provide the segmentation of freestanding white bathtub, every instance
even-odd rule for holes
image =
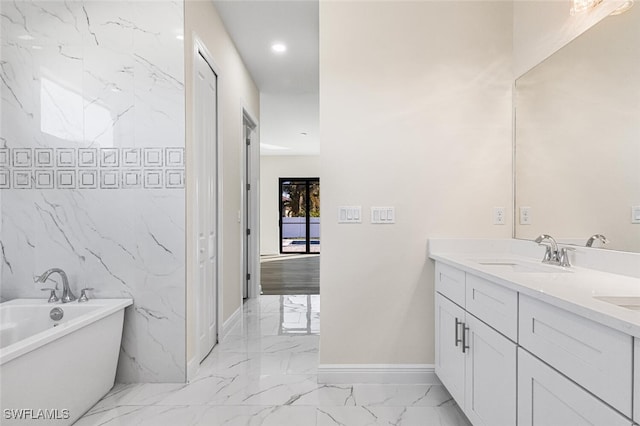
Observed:
[[[0,304],[0,425],[49,425],[71,425],[113,387],[123,330],[124,309],[133,303],[131,299],[92,299],[85,303],[70,302],[49,304],[46,300],[32,299],[18,299]],[[61,308],[65,314],[58,322],[49,318],[52,308]]]

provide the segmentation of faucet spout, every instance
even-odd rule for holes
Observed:
[[[36,282],[44,283],[48,279],[50,275],[54,273],[58,273],[62,279],[63,289],[63,295],[61,299],[62,303],[67,303],[76,300],[76,296],[72,292],[69,286],[68,278],[66,274],[62,269],[58,268],[51,268],[43,273],[43,274],[36,278]]]
[[[554,238],[547,234],[542,234],[535,239],[535,243],[546,246],[545,254],[542,262],[545,263],[559,264],[559,254],[557,242]]]
[[[596,241],[600,241],[602,245],[607,244],[609,241],[604,235],[600,234],[595,234],[592,236],[587,240],[586,247],[592,247],[594,242]]]

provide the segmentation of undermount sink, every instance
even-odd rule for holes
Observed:
[[[502,270],[525,273],[568,273],[572,271],[560,267],[542,264],[537,264],[512,260],[477,260],[478,264]]]
[[[602,301],[622,307],[631,310],[640,311],[640,296],[635,297],[635,296],[626,297],[616,296],[594,296],[594,298]]]

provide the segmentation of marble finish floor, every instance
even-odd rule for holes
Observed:
[[[399,385],[347,384],[335,385],[317,384],[320,308],[318,295],[264,296],[245,302],[242,321],[214,349],[202,364],[196,378],[189,384],[148,384],[118,385],[77,422],[77,426],[114,425],[185,426],[197,425],[330,426],[392,425],[401,426],[459,425],[468,426],[468,422],[443,386],[435,385]]]

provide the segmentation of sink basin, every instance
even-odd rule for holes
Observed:
[[[525,273],[568,273],[572,271],[554,266],[509,260],[478,260],[477,263],[481,265],[486,266],[500,270]]]
[[[594,296],[594,298],[602,301],[622,307],[631,310],[640,311],[640,296],[636,297],[632,296],[628,297],[612,296]]]

